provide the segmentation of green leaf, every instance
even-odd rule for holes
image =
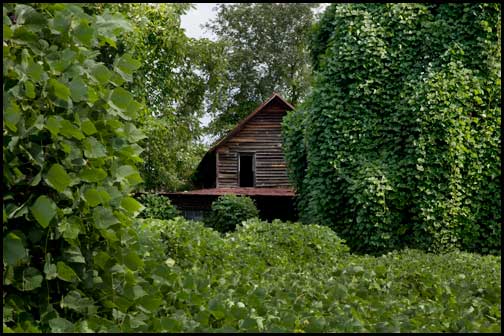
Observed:
[[[69,282],[72,282],[79,279],[77,275],[74,270],[63,262],[58,260],[57,265],[57,277],[62,280]]]
[[[53,92],[56,97],[65,101],[69,98],[71,94],[70,90],[67,85],[63,83],[58,80],[52,78],[50,79],[49,80],[49,84],[52,88]]]
[[[148,137],[133,124],[131,123],[126,123],[123,128],[124,130],[125,138],[131,143],[135,143],[143,139],[144,139]]]
[[[49,320],[49,324],[52,333],[70,333],[74,331],[74,325],[69,321],[63,318],[59,317]]]
[[[103,85],[107,83],[109,80],[111,76],[111,72],[107,68],[107,67],[102,64],[97,64],[92,66],[91,70],[90,75],[94,80]]]
[[[84,82],[80,77],[77,77],[72,80],[69,85],[70,90],[72,99],[74,102],[78,102],[83,101],[86,99],[87,91],[87,87]]]
[[[97,131],[94,124],[91,120],[87,119],[82,121],[81,127],[83,131],[86,135],[91,135],[96,133]]]
[[[116,109],[120,111],[125,111],[128,109],[128,105],[133,101],[132,95],[127,91],[124,89],[120,87],[117,88],[111,91],[109,100],[109,104]]]
[[[124,197],[121,202],[121,206],[134,216],[136,216],[139,212],[145,208],[145,207],[133,198],[131,197]]]
[[[143,267],[144,263],[142,259],[133,251],[131,251],[125,256],[124,261],[125,265],[132,270],[135,271]]]
[[[24,89],[26,97],[32,99],[36,97],[35,88],[35,87],[32,82],[28,81],[27,81],[23,83],[24,85]]]
[[[67,249],[64,250],[64,256],[66,261],[74,263],[84,263],[86,262],[79,247],[74,245],[70,245]]]
[[[33,205],[30,209],[32,214],[37,221],[43,228],[47,227],[56,214],[56,206],[54,202],[48,197],[44,195],[39,196]]]
[[[87,182],[97,182],[101,181],[107,177],[107,175],[106,171],[101,168],[85,168],[80,172],[79,177],[83,180]]]
[[[119,221],[113,214],[112,210],[108,208],[105,208],[101,206],[97,206],[93,211],[93,214],[94,224],[96,228],[101,229],[106,229],[110,226],[119,223]]]
[[[30,63],[27,69],[27,74],[29,77],[31,79],[36,82],[42,81],[44,73],[42,65],[35,63],[31,62],[33,63]]]
[[[84,46],[89,47],[91,47],[95,32],[94,28],[89,26],[89,24],[84,22],[81,22],[74,30],[72,36],[79,42]]]
[[[15,266],[18,262],[26,259],[28,255],[26,249],[25,249],[21,238],[14,233],[10,231],[3,239],[3,259],[5,264]]]
[[[59,192],[63,192],[71,183],[71,179],[64,168],[64,167],[59,164],[53,164],[49,170],[46,176],[45,180],[47,184],[55,189]]]
[[[18,105],[12,99],[8,99],[7,101],[7,105],[6,109],[4,104],[4,108],[3,115],[4,122],[7,127],[14,132],[17,132],[17,128],[16,126],[19,121],[21,118],[21,113]]]
[[[51,133],[53,136],[57,136],[60,130],[61,126],[61,122],[62,118],[61,117],[57,117],[51,116],[46,120],[45,126]]]
[[[98,205],[102,202],[100,195],[100,193],[95,189],[89,189],[84,192],[84,198],[87,202],[90,207],[94,207]]]
[[[73,240],[77,239],[78,236],[81,231],[81,223],[79,218],[74,216],[68,218],[67,217],[63,218],[61,222],[58,223],[58,231],[63,234],[63,237],[68,240]]]
[[[30,267],[23,269],[22,276],[22,288],[19,288],[23,291],[30,291],[35,289],[41,287],[42,281],[43,281],[43,277],[39,271],[36,268]]]
[[[141,66],[141,62],[135,59],[129,54],[125,54],[115,60],[114,65],[114,69],[124,80],[129,81],[133,81],[133,73]]]
[[[97,307],[93,305],[93,300],[89,298],[83,296],[80,292],[76,290],[72,290],[62,299],[61,304],[61,308],[68,308],[73,310],[79,313],[90,315],[97,313]]]
[[[81,140],[85,138],[85,137],[78,127],[77,127],[72,123],[68,120],[62,119],[60,123],[61,127],[60,126],[59,132],[64,136],[68,138],[72,138],[72,137],[78,140]]]
[[[84,155],[88,158],[94,159],[97,158],[101,158],[107,156],[107,151],[103,144],[93,137],[88,137],[83,141],[84,147]]]

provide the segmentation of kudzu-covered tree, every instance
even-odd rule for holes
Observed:
[[[315,80],[312,93],[301,107],[289,115],[284,122],[284,147],[291,178],[299,193],[299,207],[303,221],[320,223],[332,227],[355,251],[378,253],[407,246],[433,251],[441,251],[456,248],[482,253],[499,253],[501,246],[500,104],[501,40],[500,4],[333,4],[327,8],[313,35],[311,50]]]

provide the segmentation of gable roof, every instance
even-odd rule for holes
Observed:
[[[289,110],[294,110],[294,107],[280,96],[280,95],[274,92],[271,96],[267,99],[255,110],[246,117],[239,122],[227,135],[217,142],[209,149],[207,153],[213,152],[217,148],[225,143],[242,129],[249,120],[250,120],[261,111],[268,105],[276,99],[277,99],[286,106]]]

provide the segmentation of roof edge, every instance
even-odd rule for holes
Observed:
[[[283,103],[292,110],[294,110],[294,106],[281,97],[277,92],[273,92],[273,94],[260,105],[251,113],[243,119],[225,136],[211,147],[207,152],[208,153],[212,152],[218,147],[226,142],[233,136],[241,130],[245,124],[264,108],[274,99],[276,98],[280,99],[282,103]]]

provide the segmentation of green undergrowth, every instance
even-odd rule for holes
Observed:
[[[225,331],[294,332],[501,332],[501,285],[500,256],[483,256],[462,252],[453,252],[446,254],[431,254],[415,250],[392,252],[379,257],[351,255],[346,245],[328,227],[276,221],[269,223],[253,219],[246,221],[234,232],[223,235],[201,224],[178,218],[170,221],[143,220],[138,227],[143,255],[152,259],[152,264],[146,262],[144,268],[166,266],[165,277],[153,277],[153,284],[159,288],[162,300],[157,316],[139,331],[184,332],[221,332]]]
[[[172,220],[140,219],[133,225],[139,240],[134,248],[139,258],[133,265],[126,267],[107,262],[105,254],[94,258],[109,273],[115,286],[112,291],[98,284],[94,290],[96,297],[110,292],[112,296],[94,300],[83,297],[79,291],[69,291],[59,303],[65,313],[48,321],[45,310],[34,315],[28,324],[22,307],[12,298],[4,308],[3,332],[287,332],[501,332],[501,257],[458,252],[435,254],[414,250],[391,252],[379,257],[350,254],[348,246],[327,227],[275,221],[270,223],[253,219],[244,222],[233,232],[224,235],[199,223],[178,217]]]

